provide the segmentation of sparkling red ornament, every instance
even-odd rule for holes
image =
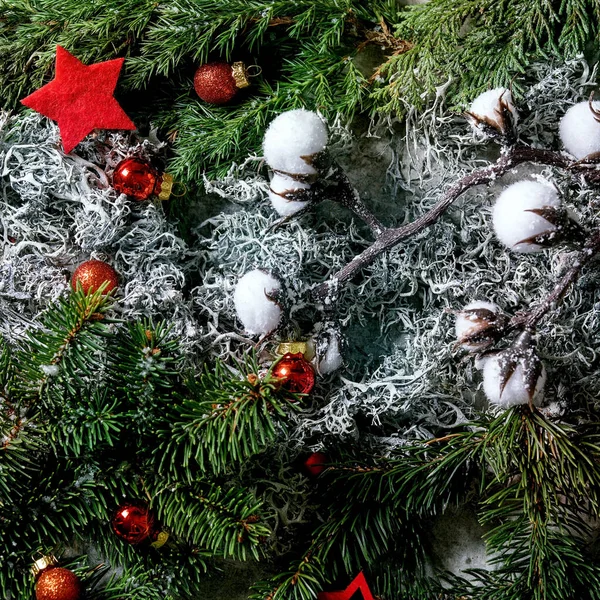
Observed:
[[[49,567],[41,572],[37,579],[35,590],[36,600],[80,600],[82,593],[82,585],[80,580],[77,575],[68,569],[60,567]]]
[[[132,500],[119,506],[112,518],[111,523],[113,530],[117,536],[129,544],[136,545],[146,542],[153,546],[158,547],[166,541],[167,534],[162,531],[155,514],[144,501]]]
[[[117,102],[113,95],[124,60],[121,58],[86,66],[61,46],[57,46],[55,79],[20,101],[25,105],[57,122],[61,133],[64,150],[67,154],[82,140],[95,129],[121,129],[132,130],[136,127]]]
[[[199,97],[207,103],[219,105],[224,104],[233,99],[240,89],[247,87],[249,83],[245,66],[241,62],[237,62],[232,65],[220,61],[205,64],[199,67],[196,72],[194,78],[194,88]]]
[[[298,393],[307,394],[311,392],[315,384],[316,375],[314,370],[310,363],[306,360],[301,352],[295,353],[288,352],[276,363],[271,372],[272,376],[280,380],[283,388],[293,393]]]
[[[97,260],[88,260],[77,267],[72,276],[71,281],[71,285],[74,290],[78,289],[76,284],[80,283],[82,289],[85,293],[97,291],[103,283],[107,282],[108,284],[103,292],[107,294],[118,286],[118,275],[114,268],[105,262]]]
[[[131,157],[123,160],[117,165],[113,174],[113,187],[118,193],[122,193],[136,200],[141,201],[146,200],[152,196],[156,196],[161,200],[167,200],[170,196],[173,184],[173,180],[172,176],[166,173],[161,174],[147,161],[139,158]]]
[[[312,477],[316,477],[322,473],[327,468],[328,458],[324,453],[318,452],[313,452],[304,462],[304,468]]]

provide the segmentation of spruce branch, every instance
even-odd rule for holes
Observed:
[[[205,481],[191,485],[178,483],[164,487],[154,496],[154,502],[162,522],[176,535],[209,552],[213,555],[242,560],[250,558],[259,559],[261,555],[261,545],[271,533],[262,516],[262,503],[247,490],[234,488],[224,489],[217,485]]]
[[[107,336],[106,313],[110,307],[111,297],[102,293],[102,285],[97,291],[88,295],[79,290],[60,300],[46,312],[38,328],[29,331],[27,345],[16,354],[15,359],[16,376],[13,385],[13,393],[28,401],[42,399],[50,383],[60,383],[72,394],[76,394],[76,386],[85,386],[84,377],[94,377],[93,362],[92,357],[103,349],[101,340]]]
[[[163,445],[164,457],[160,464],[171,470],[178,461],[173,461],[171,452],[181,453],[185,469],[193,469],[195,464],[204,471],[224,472],[233,464],[242,462],[263,450],[275,440],[288,412],[301,410],[300,397],[286,391],[270,373],[262,374],[254,356],[249,356],[244,363],[238,363],[232,371],[219,360],[209,370],[207,366],[199,379],[188,383],[190,396],[174,409],[172,430],[162,433],[166,440]]]

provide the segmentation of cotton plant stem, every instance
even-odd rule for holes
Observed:
[[[508,326],[508,330],[521,329],[528,329],[533,330],[539,321],[554,307],[557,302],[561,300],[568,290],[571,285],[575,283],[578,279],[584,266],[597,256],[600,251],[600,230],[597,230],[580,251],[570,267],[557,283],[554,288],[542,302],[540,305],[531,311],[526,312],[516,315],[510,322]]]
[[[375,242],[336,273],[327,281],[315,288],[312,292],[314,300],[330,306],[335,302],[339,289],[357,274],[362,269],[370,264],[382,253],[393,248],[402,241],[415,235],[434,224],[463,193],[475,186],[492,182],[519,164],[530,162],[569,169],[572,165],[571,161],[561,153],[522,146],[517,146],[505,150],[495,163],[466,175],[449,188],[437,204],[426,213],[411,223],[395,228],[385,228],[377,236]]]
[[[319,192],[321,199],[327,199],[336,202],[350,210],[367,224],[371,230],[376,239],[384,232],[386,228],[368,208],[362,201],[358,192],[353,186],[341,167],[336,166],[333,174],[327,178],[327,182],[335,186],[335,190],[331,193],[330,186],[323,187]]]

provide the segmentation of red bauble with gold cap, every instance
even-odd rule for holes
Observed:
[[[36,584],[35,588],[36,600],[79,600],[82,595],[82,585],[78,576],[69,569],[58,567],[58,562],[54,556],[50,555],[37,559],[32,567],[33,573],[36,579]]]
[[[131,157],[122,161],[117,165],[113,174],[113,187],[118,193],[122,193],[135,200],[140,201],[146,200],[153,196],[157,197],[161,200],[167,200],[170,196],[173,185],[173,180],[172,176],[166,173],[161,173],[156,169],[147,161],[140,158]]]
[[[224,104],[232,100],[241,88],[249,87],[248,75],[244,64],[238,61],[232,65],[222,61],[217,61],[202,65],[197,69],[194,79],[194,88],[199,97],[204,101],[208,103],[217,105]]]
[[[159,547],[164,544],[168,536],[161,528],[154,512],[151,510],[146,502],[139,500],[131,500],[121,504],[115,512],[111,521],[112,529],[119,538],[128,543],[134,545],[147,543],[147,544],[155,547]]]
[[[44,571],[39,577],[36,586],[36,600],[80,600],[82,592],[82,586],[80,581],[76,574],[66,568],[56,567]]]
[[[107,263],[99,260],[90,260],[79,265],[72,275],[71,284],[72,288],[76,291],[78,282],[85,293],[94,292],[98,290],[102,284],[107,283],[104,293],[108,293],[115,289],[118,285],[118,275],[114,268]]]
[[[314,369],[301,352],[295,353],[288,352],[275,364],[271,372],[272,376],[280,380],[283,388],[290,392],[295,393],[307,394],[311,392],[315,384],[316,375]]]

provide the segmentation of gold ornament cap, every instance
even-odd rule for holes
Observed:
[[[301,353],[304,357],[307,351],[307,346],[306,342],[294,341],[296,342],[284,342],[280,343],[276,350],[276,354],[283,356],[288,353],[295,354]]]
[[[45,570],[52,567],[56,567],[59,563],[55,556],[51,555],[47,555],[40,558],[35,561],[31,568],[32,573],[35,579]]]
[[[249,75],[246,66],[243,62],[234,62],[232,66],[232,74],[236,84],[237,88],[242,89],[250,86]]]
[[[158,199],[162,201],[168,200],[171,195],[174,183],[174,179],[173,176],[167,173],[163,173],[161,179],[159,188]]]
[[[169,533],[163,530],[164,531],[159,532],[157,538],[151,545],[151,547],[157,549],[161,547],[166,543],[169,538]]]

